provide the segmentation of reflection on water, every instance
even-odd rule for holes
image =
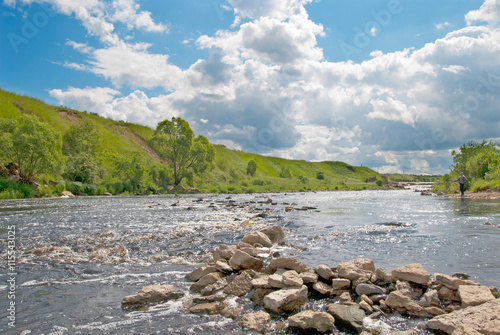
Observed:
[[[238,332],[238,326],[223,317],[186,314],[180,302],[169,302],[141,312],[123,312],[120,303],[122,298],[151,283],[170,283],[187,290],[189,286],[183,276],[198,264],[205,262],[216,245],[237,243],[247,231],[255,230],[271,224],[280,224],[286,231],[286,245],[275,248],[284,256],[293,255],[311,267],[322,263],[334,266],[339,262],[359,257],[373,258],[377,266],[389,271],[404,264],[421,263],[430,273],[439,272],[448,274],[466,272],[483,284],[499,286],[500,261],[497,256],[500,250],[500,201],[426,197],[410,191],[365,191],[356,192],[294,193],[290,194],[221,196],[149,197],[95,197],[68,199],[31,199],[0,202],[0,224],[2,265],[5,269],[7,225],[15,225],[17,230],[17,307],[18,323],[13,335],[25,330],[35,333],[86,334],[128,333],[141,334],[159,333],[180,334],[214,334]],[[2,285],[0,292],[0,332],[8,330],[5,315],[7,285]],[[295,202],[300,206],[315,206],[317,210],[284,212],[285,206]],[[0,278],[6,283],[6,274],[3,270]],[[263,212],[268,214],[266,219],[256,215]],[[267,203],[270,197],[276,204]]]

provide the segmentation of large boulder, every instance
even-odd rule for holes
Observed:
[[[260,259],[252,256],[240,250],[236,250],[233,255],[229,260],[229,264],[232,268],[236,270],[247,269],[252,269],[258,271],[263,268],[263,261]]]
[[[280,290],[270,293],[263,298],[264,307],[274,313],[279,314],[283,312],[292,312],[298,309],[307,302],[307,297],[308,291],[307,286],[303,285],[300,287],[286,287]]]
[[[332,280],[332,289],[335,291],[349,289],[351,285],[351,281],[349,279],[341,278],[337,278]]]
[[[372,273],[376,272],[375,271],[374,261],[371,259],[361,258],[360,258],[348,261],[339,263],[337,267],[337,271],[339,272],[344,269],[348,268],[353,269],[358,269],[368,271]]]
[[[259,311],[255,313],[248,313],[243,315],[239,323],[241,327],[252,331],[261,332],[263,331],[265,326],[271,319],[270,315],[264,311]]]
[[[136,294],[124,297],[122,301],[122,306],[125,308],[140,308],[144,306],[164,302],[169,300],[173,300],[181,298],[185,293],[177,289],[172,285],[157,285],[150,285],[143,288]]]
[[[423,268],[421,264],[415,263],[414,264],[410,264],[394,269],[391,273],[393,280],[401,280],[411,282],[422,285],[428,285],[431,279],[430,274]]]
[[[478,306],[468,307],[451,313],[438,316],[428,321],[426,325],[429,329],[440,331],[448,334],[452,334],[457,331],[462,327],[467,327],[476,331],[484,335],[500,335],[500,299],[495,299]]]
[[[251,245],[257,244],[257,243],[265,247],[271,247],[273,244],[267,235],[259,231],[254,231],[256,232],[251,232],[246,234],[243,238],[242,241]]]
[[[312,272],[312,269],[306,265],[305,265],[293,257],[283,257],[281,258],[275,258],[270,261],[269,266],[270,270],[274,271],[280,268],[291,270],[295,270],[297,273]]]
[[[365,313],[363,309],[356,305],[329,304],[327,307],[327,312],[331,314],[334,318],[336,323],[340,326],[348,330],[357,334],[361,333],[363,329],[363,320],[365,317]]]
[[[335,326],[334,327],[335,320],[333,316],[327,313],[323,312],[319,312],[310,310],[306,310],[290,317],[288,320],[289,327],[295,328],[299,328],[303,330],[308,330],[313,329],[322,332],[333,331]]]
[[[275,225],[260,230],[260,233],[261,232],[268,236],[272,244],[277,244],[283,242],[285,238],[285,234],[283,229],[281,226]]]
[[[458,293],[460,297],[462,304],[462,309],[470,306],[476,306],[495,299],[489,288],[484,286],[480,286],[460,285],[458,289]]]
[[[312,272],[305,272],[299,273],[299,275],[302,279],[304,283],[311,283],[313,284],[317,282],[318,280],[318,274],[314,272],[310,271]]]
[[[241,296],[245,295],[246,294],[251,291],[253,287],[252,282],[252,278],[248,272],[244,272],[239,275],[224,288],[223,293],[232,295]]]
[[[295,270],[290,270],[288,271],[287,271],[282,274],[283,280],[283,284],[286,286],[301,286],[303,285],[303,281],[302,279]]]

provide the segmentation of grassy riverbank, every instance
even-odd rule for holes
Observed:
[[[429,177],[401,175],[382,175],[367,167],[352,166],[342,162],[311,162],[270,157],[228,149],[222,145],[214,145],[215,153],[215,160],[213,168],[201,174],[186,178],[180,186],[173,187],[172,172],[170,166],[163,161],[149,144],[154,132],[151,128],[131,123],[104,118],[94,113],[83,112],[59,106],[52,106],[36,99],[0,90],[0,120],[15,120],[20,122],[25,115],[32,115],[52,129],[61,140],[72,129],[85,124],[90,125],[91,132],[96,139],[94,152],[90,164],[85,168],[92,168],[92,180],[86,181],[73,177],[69,172],[71,156],[61,148],[45,148],[50,151],[63,150],[57,154],[63,156],[60,164],[52,171],[45,171],[36,175],[35,181],[42,186],[37,188],[7,180],[7,176],[0,177],[0,198],[14,198],[40,196],[59,196],[65,189],[75,194],[100,195],[107,193],[128,195],[133,194],[170,193],[195,191],[217,193],[243,193],[277,191],[340,190],[376,188],[387,188],[392,181],[428,181]],[[248,163],[253,160],[257,168],[254,175],[247,174]],[[7,155],[0,155],[0,164],[5,165],[15,160]]]

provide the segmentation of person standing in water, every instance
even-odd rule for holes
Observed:
[[[460,191],[462,196],[464,195],[465,187],[466,184],[468,180],[465,176],[463,172],[461,172],[459,178],[453,181],[458,181],[460,186]]]

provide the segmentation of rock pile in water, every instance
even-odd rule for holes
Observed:
[[[351,333],[368,335],[376,332],[405,335],[418,334],[414,329],[390,333],[391,326],[378,319],[388,314],[395,313],[429,319],[425,325],[429,329],[455,335],[466,334],[500,334],[500,299],[496,288],[482,286],[477,282],[469,280],[466,274],[447,275],[438,273],[431,275],[419,264],[410,264],[395,269],[388,273],[381,268],[376,268],[372,259],[362,258],[339,263],[335,268],[322,264],[313,269],[293,257],[274,257],[270,247],[283,242],[285,237],[283,229],[279,226],[273,226],[246,234],[238,245],[221,245],[213,250],[213,263],[198,268],[186,275],[186,279],[193,282],[189,290],[196,295],[184,302],[191,313],[219,314],[235,319],[242,328],[257,332],[276,331],[276,325],[272,326],[270,322],[273,318],[286,316],[287,321],[277,327],[320,332],[332,332],[336,327]],[[125,307],[137,307],[183,297],[182,292],[170,285],[150,285],[136,295],[125,297],[121,304]],[[235,297],[246,297],[253,301],[254,312],[246,313]],[[321,307],[312,307],[314,299],[321,300],[326,303]]]

